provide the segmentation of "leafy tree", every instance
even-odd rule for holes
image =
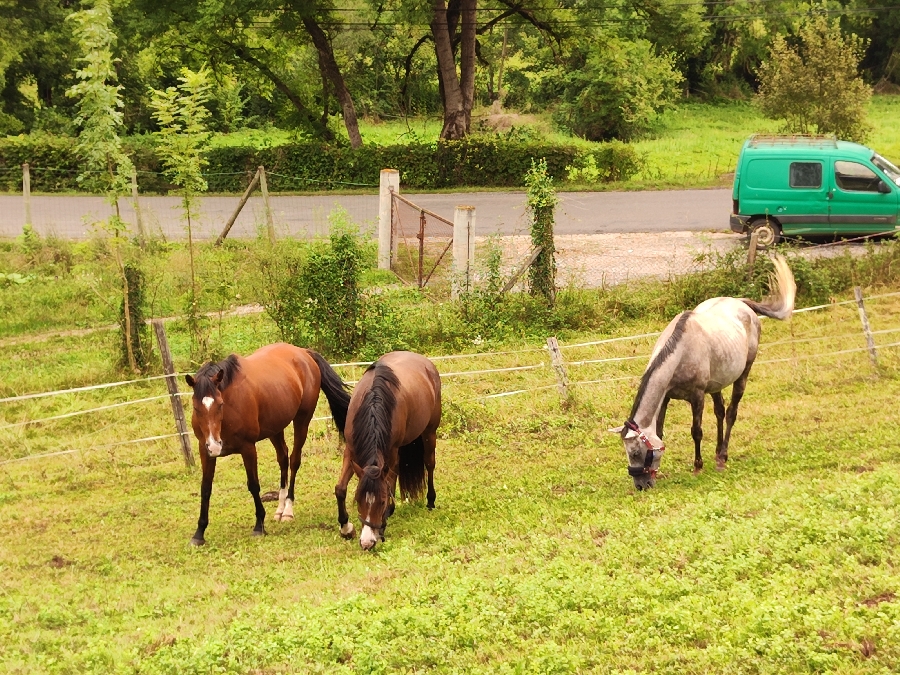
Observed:
[[[151,106],[154,111],[153,115],[160,128],[156,134],[158,141],[158,152],[166,174],[172,182],[181,188],[182,202],[187,228],[191,276],[190,286],[186,299],[186,312],[188,328],[191,335],[191,359],[197,365],[208,356],[208,334],[205,318],[199,311],[199,291],[196,278],[191,217],[196,216],[197,194],[207,190],[207,183],[201,171],[208,164],[203,152],[208,144],[210,135],[207,127],[210,114],[205,104],[209,98],[211,87],[208,70],[204,69],[195,72],[184,68],[177,87],[151,91]]]
[[[67,90],[67,96],[77,99],[77,116],[74,121],[81,129],[76,145],[76,150],[82,161],[83,170],[78,177],[78,182],[105,192],[108,200],[116,209],[104,226],[114,237],[113,249],[123,285],[122,326],[125,360],[133,371],[141,371],[146,364],[140,344],[141,326],[132,325],[141,318],[140,308],[133,304],[135,299],[141,300],[140,289],[132,286],[141,282],[139,272],[122,264],[119,236],[126,228],[119,212],[119,197],[127,191],[127,183],[135,167],[125,153],[118,133],[122,125],[122,110],[121,86],[117,84],[113,53],[116,37],[112,30],[112,13],[109,0],[94,0],[84,9],[67,17],[74,25],[74,34],[83,55],[77,59],[80,66],[76,71],[77,83]]]
[[[800,27],[797,46],[792,46],[783,35],[775,37],[768,60],[759,69],[760,87],[757,101],[770,118],[785,120],[784,130],[793,133],[807,133],[834,134],[841,138],[860,141],[865,139],[869,128],[865,120],[867,105],[871,96],[871,89],[861,78],[858,69],[864,49],[864,41],[855,34],[844,35],[837,20],[831,21],[822,14],[810,16]]]

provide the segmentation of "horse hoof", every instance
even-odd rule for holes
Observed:
[[[290,514],[283,514],[281,517],[281,522],[289,522],[294,520],[294,516]]]
[[[190,541],[190,545],[195,547],[199,547],[204,545],[206,544],[205,539],[199,539],[195,537],[193,537]]]
[[[265,530],[263,529],[259,529],[261,530],[254,529],[252,533],[252,536],[257,537],[261,537],[266,535],[267,534]]]
[[[341,536],[346,539],[351,539],[354,535],[354,528],[353,524],[348,522],[343,526],[341,526],[340,531]]]
[[[726,468],[726,462],[724,461],[717,461],[716,468],[717,471],[724,471]]]
[[[282,513],[280,513],[276,512],[274,515],[274,519],[276,522],[280,522],[282,519]]]

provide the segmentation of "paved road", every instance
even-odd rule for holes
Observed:
[[[730,189],[647,192],[561,193],[556,219],[556,234],[586,234],[624,232],[694,231],[727,231],[731,202]],[[327,234],[329,213],[340,204],[355,221],[374,231],[378,215],[378,196],[323,196],[273,196],[271,200],[277,231],[299,237]],[[408,195],[417,204],[452,220],[455,205],[476,206],[476,234],[523,234],[528,232],[524,192],[469,193]],[[63,196],[32,196],[32,222],[39,233],[80,240],[91,235],[91,223],[105,218],[111,210],[101,197]],[[142,214],[149,228],[171,239],[184,238],[185,230],[180,213],[180,200],[176,197],[142,197],[140,201]],[[197,238],[215,238],[238,202],[238,197],[206,197],[201,199],[200,217],[192,225]],[[12,237],[20,233],[25,219],[23,197],[0,195],[0,237]],[[261,198],[253,197],[243,211],[229,236],[253,237],[265,222]],[[405,226],[411,229],[418,226],[417,214],[410,210],[400,213]],[[122,217],[129,223],[135,223],[135,215],[129,201],[122,200]]]

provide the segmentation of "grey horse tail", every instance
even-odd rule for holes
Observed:
[[[775,270],[774,275],[770,276],[770,288],[774,289],[772,294],[760,303],[749,299],[741,299],[747,306],[758,314],[780,320],[786,319],[793,313],[796,294],[796,284],[792,273],[785,259],[781,255],[776,255],[773,262]]]

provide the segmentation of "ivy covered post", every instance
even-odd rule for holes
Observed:
[[[544,297],[549,307],[554,305],[556,293],[555,279],[556,269],[554,239],[554,213],[558,200],[552,182],[552,177],[548,175],[546,160],[542,158],[538,163],[532,162],[530,170],[526,173],[525,180],[527,191],[527,209],[530,215],[532,243],[534,248],[540,247],[540,252],[532,263],[529,270],[529,287],[532,295]]]

